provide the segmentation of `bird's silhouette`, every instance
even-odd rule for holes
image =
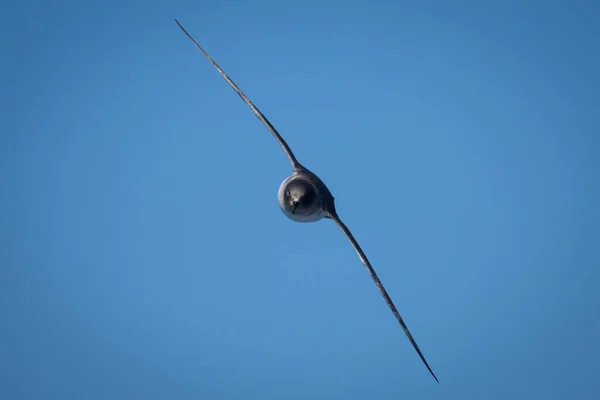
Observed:
[[[220,67],[183,27],[176,18],[176,23],[186,35],[251,109],[258,118],[269,130],[279,143],[292,164],[293,173],[283,181],[279,189],[278,196],[279,205],[284,214],[293,221],[302,222],[315,222],[324,218],[333,220],[348,238],[373,280],[394,315],[423,362],[435,380],[439,382],[426,360],[413,337],[381,282],[366,256],[350,231],[337,214],[333,196],[328,188],[318,176],[299,163],[289,146],[269,121]]]

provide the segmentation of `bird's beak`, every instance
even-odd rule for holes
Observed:
[[[295,201],[293,203],[294,207],[292,211],[292,214],[294,214],[299,205],[299,202]]]

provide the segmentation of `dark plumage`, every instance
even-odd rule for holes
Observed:
[[[281,146],[292,164],[293,172],[289,177],[284,180],[279,189],[278,198],[281,209],[288,218],[298,222],[315,222],[323,218],[331,219],[338,225],[350,241],[361,261],[365,266],[389,307],[423,362],[435,380],[439,382],[437,378],[429,366],[418,346],[364,253],[350,231],[339,217],[335,209],[334,198],[327,187],[318,176],[300,164],[287,144],[277,131],[268,120],[206,52],[182,26],[179,22],[175,20],[181,29],[251,109],[269,130]]]

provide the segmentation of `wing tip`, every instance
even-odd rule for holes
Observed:
[[[426,366],[428,370],[432,376],[436,381],[438,383],[440,383],[437,377],[427,363],[425,363]]]

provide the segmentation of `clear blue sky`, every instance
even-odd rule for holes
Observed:
[[[13,2],[2,5],[0,79],[0,399],[477,399],[600,399],[600,51],[599,3],[595,1],[170,1]],[[362,245],[441,382],[437,384],[426,371],[345,237],[331,221],[300,225],[285,218],[277,204],[277,188],[292,169],[276,141],[177,27],[177,17],[277,127],[301,161],[324,179],[336,197],[338,212]]]

